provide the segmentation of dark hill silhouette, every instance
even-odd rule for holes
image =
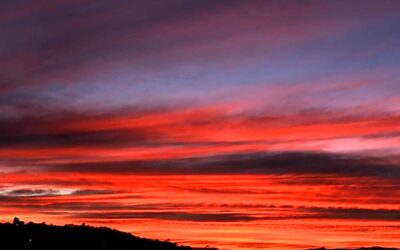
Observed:
[[[107,250],[218,250],[215,248],[194,248],[186,246],[181,246],[175,243],[167,241],[152,240],[138,237],[131,234],[122,232],[104,227],[93,227],[84,225],[70,225],[60,226],[48,225],[44,223],[38,224],[30,222],[26,224],[16,218],[13,223],[0,223],[0,249],[15,250]]]
[[[84,225],[70,225],[60,226],[48,225],[44,223],[39,224],[30,222],[26,224],[15,217],[13,223],[0,223],[0,249],[15,250],[219,250],[216,248],[194,248],[186,246],[182,246],[172,242],[166,241],[154,240],[138,237],[131,234],[104,227],[95,227]],[[399,248],[368,247],[358,248],[342,248],[330,249],[322,247],[308,250],[400,250]]]

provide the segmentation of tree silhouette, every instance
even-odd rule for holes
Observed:
[[[13,221],[13,225],[17,227],[25,225],[24,224],[24,222],[23,221],[19,221],[21,220],[17,217],[14,217]]]
[[[26,224],[15,216],[12,224],[8,223],[0,223],[0,249],[21,250],[75,250],[87,249],[90,250],[178,250],[218,250],[215,248],[193,248],[185,246],[181,246],[175,243],[166,241],[153,240],[137,237],[133,235],[104,227],[95,227],[87,226],[83,224],[78,226],[72,225],[59,226],[47,225],[44,223],[38,224],[30,222]]]

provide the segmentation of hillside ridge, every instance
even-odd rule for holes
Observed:
[[[0,223],[0,244],[11,250],[51,250],[55,249],[60,250],[80,250],[82,249],[95,250],[99,249],[104,250],[130,250],[134,249],[141,250],[219,250],[216,248],[207,247],[203,248],[197,248],[180,245],[174,242],[149,239],[136,236],[132,234],[105,227],[98,227],[88,226],[84,224],[78,225],[67,224],[63,226],[50,225],[43,223],[32,223],[34,222],[25,223],[16,217],[12,223]]]

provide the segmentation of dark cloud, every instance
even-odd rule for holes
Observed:
[[[83,189],[81,190],[77,190],[71,193],[71,195],[95,195],[110,194],[114,194],[119,193],[113,190],[95,190],[87,189]]]
[[[91,219],[140,219],[149,218],[167,220],[183,220],[187,221],[220,222],[248,221],[255,220],[270,220],[303,219],[328,219],[361,220],[373,220],[396,221],[400,220],[400,210],[355,208],[327,207],[296,207],[288,205],[286,206],[263,206],[258,208],[264,208],[266,212],[274,209],[290,211],[290,214],[282,215],[276,215],[268,216],[260,212],[255,214],[253,212],[248,214],[244,213],[210,213],[202,214],[182,212],[177,212],[173,211],[169,212],[160,212],[156,209],[162,210],[166,208],[162,203],[159,208],[154,204],[150,206],[142,205],[134,209],[153,209],[152,212],[135,211],[125,212],[116,212],[117,209],[129,209],[129,207],[110,207],[115,209],[114,211],[110,210],[106,213],[95,212],[81,213],[76,214],[77,217]],[[229,204],[225,209],[229,209]],[[74,210],[78,212],[83,210]],[[107,209],[106,205],[103,209]]]
[[[231,209],[243,208],[244,209],[256,209],[260,210],[263,209],[267,211],[274,209],[281,211],[284,210],[293,210],[296,208],[291,205],[245,204],[241,203],[230,204],[210,203],[151,203],[129,204],[118,202],[110,202],[94,201],[90,203],[86,202],[66,201],[46,201],[46,204],[41,203],[40,199],[36,200],[37,202],[30,204],[18,202],[20,200],[14,199],[14,203],[7,204],[9,206],[23,208],[38,209],[42,211],[77,211],[81,212],[86,211],[109,212],[128,211],[138,213],[144,210],[151,211],[166,211],[187,210],[194,207],[199,208],[211,208],[219,210],[229,211]],[[131,196],[129,197],[138,199],[147,197],[141,196]],[[121,196],[117,197],[121,199]]]
[[[128,204],[117,202],[109,202],[95,201],[90,203],[82,201],[68,201],[58,200],[42,202],[41,196],[35,196],[37,193],[44,194],[44,191],[39,192],[21,191],[20,193],[35,193],[33,197],[21,196],[0,196],[0,201],[4,202],[4,207],[27,208],[47,213],[57,213],[88,220],[93,219],[109,220],[130,219],[150,219],[173,220],[191,221],[200,222],[229,222],[242,221],[265,220],[283,220],[322,219],[365,220],[388,221],[400,221],[400,210],[396,209],[377,209],[353,207],[311,207],[303,206],[264,204],[253,204],[235,203],[231,204],[217,203],[152,203]],[[191,209],[196,208],[207,208],[216,212],[200,213],[187,212]],[[239,209],[249,209],[249,213],[239,213],[232,210]],[[144,197],[136,196],[140,199]]]
[[[171,187],[173,188],[186,191],[204,193],[213,193],[232,194],[260,194],[261,192],[265,193],[267,191],[255,191],[240,189],[221,188],[217,189],[213,188],[200,188],[202,187],[196,188],[190,188],[184,187],[175,186]],[[272,192],[267,192],[270,193]]]
[[[212,157],[205,159],[201,164],[209,169],[217,169],[216,171],[226,172],[257,173],[270,173],[283,174],[287,173],[302,174],[312,173],[319,174],[336,174],[366,176],[387,177],[397,178],[400,174],[400,170],[397,165],[393,165],[382,158],[377,158],[359,155],[310,152],[279,152],[275,153],[259,153],[231,155],[219,157]]]
[[[161,140],[157,140],[156,132],[150,133],[144,129],[128,129],[124,130],[118,130],[98,131],[86,132],[56,133],[23,135],[9,134],[3,134],[0,138],[0,147],[38,147],[43,146],[62,147],[77,146],[108,147],[123,146],[146,145],[152,145],[162,143]]]
[[[209,213],[199,214],[195,213],[175,212],[121,212],[103,213],[99,213],[79,213],[73,217],[92,219],[144,219],[148,218],[166,220],[177,220],[201,222],[224,222],[247,221],[254,220],[255,218],[244,214],[234,213]]]
[[[43,202],[39,199],[43,197],[44,196],[11,196],[4,193],[0,195],[0,202],[2,202],[2,206],[5,207],[12,207],[16,205],[20,204],[22,207],[27,208],[38,206]]]
[[[3,191],[3,193],[0,197],[9,198],[15,198],[18,200],[19,198],[42,197],[55,196],[80,195],[84,196],[91,195],[110,194],[114,194],[119,193],[114,190],[99,190],[85,189],[77,190],[69,192],[63,192],[62,190],[50,189],[17,189],[15,190],[7,191]]]
[[[87,187],[100,185],[103,186],[107,185],[108,186],[112,185],[112,183],[113,182],[100,180],[86,179],[85,178],[69,180],[52,178],[53,179],[47,179],[29,180],[25,180],[17,182],[18,184],[39,185],[64,186],[70,187],[83,186]]]
[[[239,145],[252,142],[248,141],[198,141],[184,142],[168,137],[168,133],[161,134],[158,130],[168,130],[174,123],[172,118],[171,124],[154,127],[145,125],[141,126],[135,124],[135,128],[114,128],[98,130],[95,126],[75,131],[70,131],[64,126],[76,123],[92,122],[96,121],[100,124],[113,119],[133,119],[143,117],[147,115],[165,115],[174,110],[166,110],[166,108],[154,108],[150,110],[130,107],[129,111],[123,110],[100,114],[90,114],[69,112],[65,112],[54,110],[47,112],[39,112],[31,116],[26,116],[15,119],[0,119],[0,148],[8,147],[30,148],[51,146],[52,147],[69,147],[73,146],[94,147],[106,147],[110,148],[114,147],[141,146],[208,146]],[[188,120],[183,123],[187,125],[206,125],[226,117],[213,118],[205,117],[198,120]],[[182,122],[176,125],[182,126]]]
[[[313,213],[313,214],[309,216],[313,218],[334,219],[369,220],[379,220],[396,221],[400,221],[400,210],[378,209],[351,208],[339,208],[330,207],[326,208],[305,208],[301,209],[301,210]]]
[[[19,196],[26,197],[35,197],[50,196],[59,195],[59,191],[58,190],[48,189],[16,189],[18,190],[14,190],[6,192],[6,196],[15,197],[21,197]]]
[[[233,174],[237,173],[256,174],[329,174],[353,176],[369,176],[385,178],[396,180],[400,177],[400,166],[383,158],[356,155],[309,152],[277,152],[275,153],[257,153],[245,154],[223,155],[207,157],[175,160],[124,161],[69,164],[50,165],[44,168],[53,171],[73,171],[77,169],[81,172],[149,173],[182,174]]]
[[[0,136],[0,148],[26,148],[49,147],[80,147],[110,148],[143,146],[153,147],[162,146],[190,146],[194,147],[207,146],[228,146],[250,143],[245,141],[229,142],[218,141],[202,142],[181,142],[168,137],[167,135],[162,134],[157,131],[158,128],[142,127],[126,129],[113,129],[97,131],[67,132],[55,132],[35,131],[35,126],[40,126],[35,122],[31,122],[24,123],[32,125],[30,129],[26,124],[18,128],[18,124],[9,123],[0,128],[1,135]],[[46,121],[41,121],[42,126],[46,126]],[[63,120],[59,120],[61,125]]]
[[[129,116],[131,118],[146,114],[155,114],[161,110],[140,109],[133,107],[129,107],[129,113],[115,110],[112,114],[89,114],[80,112],[57,110],[41,110],[14,119],[6,117],[0,119],[0,147],[22,147],[26,148],[51,146],[52,147],[88,146],[109,147],[158,143],[156,132],[144,127],[126,129],[122,128],[118,129],[105,129],[97,131],[95,127],[78,130],[69,130],[65,127],[76,123],[93,122],[98,120],[103,121]]]
[[[170,107],[157,107],[145,108],[130,106],[110,112],[88,113],[83,112],[65,111],[59,109],[43,110],[37,110],[31,114],[16,118],[4,117],[2,118],[0,113],[0,148],[27,148],[50,147],[101,147],[105,148],[143,146],[206,146],[239,145],[249,143],[248,141],[193,141],[187,142],[177,140],[168,136],[168,129],[175,124],[182,126],[182,121],[176,122],[172,119],[168,124],[153,126],[144,124],[142,125],[133,123],[129,128],[120,127],[99,129],[97,128],[103,124],[115,120],[114,125],[119,122],[119,124],[128,123],[132,120],[144,118],[148,116],[167,116],[169,112],[173,113],[181,108],[174,105],[174,110]],[[222,117],[217,118],[203,117],[196,120],[185,121],[184,124],[199,125],[206,125],[218,119],[222,121]],[[68,129],[76,124],[85,124],[86,122],[92,126],[73,129]],[[162,133],[160,131],[167,130]]]
[[[38,209],[42,211],[46,210],[47,211],[66,211],[64,210],[73,211],[102,211],[106,212],[122,210],[135,210],[152,209],[156,209],[162,207],[162,204],[145,204],[129,205],[117,203],[105,202],[94,202],[90,203],[86,202],[52,202],[44,205],[39,203],[31,205],[30,208],[34,209]],[[28,206],[25,204],[12,204],[13,207],[27,208]]]

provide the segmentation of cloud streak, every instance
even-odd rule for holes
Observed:
[[[185,0],[163,1],[89,1],[85,0],[35,1],[0,1],[0,36],[5,38],[0,43],[0,221],[8,221],[15,215],[27,220],[57,224],[74,223],[90,223],[109,226],[153,238],[170,238],[176,242],[202,247],[208,244],[222,249],[247,250],[261,247],[291,249],[317,247],[323,242],[331,248],[357,247],[366,242],[386,246],[399,245],[400,163],[399,41],[400,5],[395,1],[292,2],[286,1],[195,1]]]
[[[382,158],[351,155],[308,152],[277,152],[275,153],[259,153],[212,156],[208,157],[194,158],[179,160],[168,160],[126,161],[102,162],[49,165],[46,169],[50,171],[63,171],[67,172],[77,170],[80,172],[117,173],[136,173],[159,174],[230,174],[234,173],[241,174],[322,174],[331,174],[349,176],[371,176],[381,178],[385,178],[396,180],[400,177],[399,167],[398,162],[391,162]]]

